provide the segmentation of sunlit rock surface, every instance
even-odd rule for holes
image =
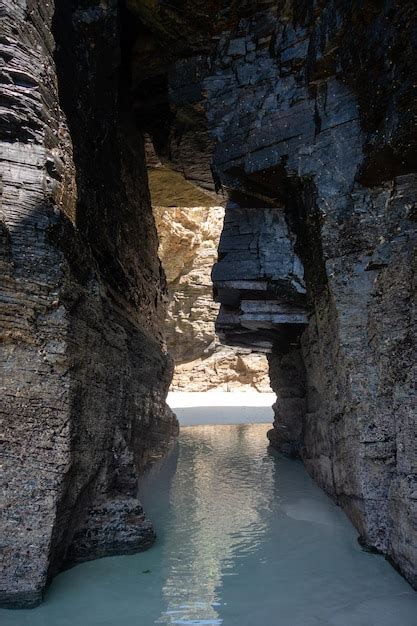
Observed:
[[[159,255],[166,274],[168,285],[168,299],[166,332],[168,349],[175,362],[175,368],[171,389],[197,392],[213,389],[234,390],[255,389],[262,392],[270,392],[267,358],[247,348],[232,348],[220,344],[215,332],[215,323],[219,306],[213,299],[213,288],[210,276],[218,254],[217,250],[224,217],[224,207],[154,207],[154,211],[159,238]]]

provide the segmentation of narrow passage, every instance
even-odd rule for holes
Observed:
[[[345,516],[310,479],[300,462],[287,459],[266,447],[266,433],[271,423],[217,424],[182,426],[178,445],[166,459],[141,480],[141,499],[150,518],[155,521],[158,540],[148,552],[131,556],[107,558],[83,564],[61,574],[53,581],[44,604],[29,611],[0,611],[1,626],[150,626],[154,625],[297,626],[416,626],[417,597],[409,586],[382,557],[362,551],[356,540],[357,534]],[[228,421],[231,414],[220,407],[206,408],[204,416],[209,421]],[[191,408],[175,408],[181,420],[190,420]],[[263,407],[266,417],[272,409]]]

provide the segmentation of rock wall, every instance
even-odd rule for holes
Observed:
[[[37,605],[49,580],[63,566],[93,557],[139,550],[151,544],[155,534],[136,497],[138,471],[168,448],[177,434],[177,421],[164,402],[173,370],[162,339],[165,281],[157,256],[157,237],[149,199],[142,139],[132,122],[120,90],[122,81],[119,6],[116,0],[89,6],[82,2],[6,0],[1,9],[3,63],[1,69],[2,112],[1,131],[2,189],[0,218],[1,316],[1,372],[0,411],[2,418],[2,558],[0,568],[0,603],[11,608]]]
[[[228,391],[237,389],[244,390],[270,391],[267,360],[265,356],[254,352],[249,348],[233,348],[221,345],[215,333],[215,321],[220,307],[213,299],[213,288],[210,276],[212,268],[217,260],[217,251],[225,213],[223,207],[208,206],[204,207],[154,207],[154,211],[159,238],[159,255],[167,277],[168,287],[168,300],[166,330],[168,351],[174,359],[175,367],[171,391],[206,391],[212,389]]]
[[[137,475],[145,464],[168,448],[177,431],[176,421],[164,402],[173,369],[163,339],[165,279],[157,257],[157,237],[149,199],[142,134],[148,132],[161,159],[210,194],[223,193],[228,198],[224,234],[214,278],[222,311],[217,322],[223,341],[269,351],[273,385],[279,397],[272,443],[286,452],[300,455],[312,475],[343,507],[360,532],[364,544],[387,555],[413,585],[417,585],[416,506],[416,303],[417,63],[417,8],[412,0],[303,0],[129,2],[129,16],[118,1],[5,0],[2,9],[2,187],[0,236],[2,345],[1,410],[4,423],[4,498],[1,603],[10,606],[30,606],[39,602],[48,580],[65,564],[106,554],[139,549],[151,543],[154,533],[136,498]]]
[[[383,2],[250,1],[222,6],[211,2],[192,35],[191,2],[145,14],[138,11],[151,34],[159,41],[164,39],[163,26],[183,29],[187,54],[158,68],[166,83],[164,103],[149,130],[158,136],[158,151],[200,184],[205,184],[210,163],[218,191],[222,186],[229,199],[225,222],[236,230],[224,244],[214,278],[223,308],[217,324],[224,340],[271,349],[272,383],[279,395],[290,384],[282,378],[283,369],[302,356],[305,384],[289,393],[299,402],[277,403],[275,429],[270,440],[281,449],[297,450],[313,477],[341,504],[358,529],[364,544],[387,555],[413,585],[417,585],[416,422],[416,258],[415,253],[416,233],[417,129],[416,68],[417,17],[415,2],[390,0]],[[306,288],[305,319],[294,328],[290,266],[284,267],[280,250],[301,261]],[[263,229],[271,210],[281,224],[280,242],[256,236],[257,228]],[[260,241],[277,252],[275,267],[273,253],[264,264],[265,249],[251,249],[251,243]],[[204,19],[211,20],[210,37],[203,38]],[[286,442],[284,433],[292,418],[294,424]],[[189,170],[189,155],[194,151],[195,168]],[[163,136],[156,131],[163,124]]]

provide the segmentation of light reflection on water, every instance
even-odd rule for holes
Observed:
[[[165,624],[222,624],[217,608],[221,606],[221,577],[237,575],[235,560],[255,553],[264,536],[273,497],[274,479],[274,460],[266,451],[266,445],[259,446],[259,434],[265,435],[265,426],[238,425],[217,427],[207,426],[186,428],[182,432],[182,443],[178,464],[171,491],[171,515],[166,529],[165,550],[168,573],[163,592],[168,606],[156,623]],[[142,500],[152,509],[151,496],[153,479],[145,482],[142,489]],[[183,546],[183,552],[173,551],[172,546]]]
[[[266,443],[267,424],[229,426],[203,426],[183,428],[177,449],[145,478],[141,486],[141,497],[146,511],[155,524],[158,535],[157,543],[145,553],[124,557],[114,557],[86,563],[63,573],[55,579],[43,605],[34,610],[0,612],[0,626],[151,626],[155,625],[263,626],[417,626],[417,595],[382,557],[362,552],[356,541],[356,533],[344,515],[313,483],[300,463],[283,458],[268,451]]]

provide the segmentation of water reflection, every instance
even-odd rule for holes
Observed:
[[[223,576],[232,576],[237,574],[236,560],[255,552],[262,541],[273,499],[274,477],[274,463],[265,446],[259,446],[259,436],[265,436],[266,426],[238,425],[240,426],[194,427],[183,429],[181,450],[176,474],[172,485],[171,498],[171,516],[165,536],[165,552],[168,570],[163,592],[167,605],[157,622],[161,624],[221,624],[218,609],[222,604],[221,585]],[[145,493],[146,485],[142,497],[146,508],[153,508]],[[262,489],[255,487],[262,483]]]
[[[146,511],[155,523],[159,539],[151,549],[141,554],[103,559],[83,564],[59,575],[52,584],[44,604],[35,610],[0,611],[0,626],[144,626],[181,624],[238,626],[416,626],[417,595],[382,557],[362,552],[356,540],[357,534],[345,516],[310,479],[302,465],[269,452],[266,445],[267,425],[216,426],[182,428],[179,446],[161,466],[154,469],[141,486],[141,495]]]

